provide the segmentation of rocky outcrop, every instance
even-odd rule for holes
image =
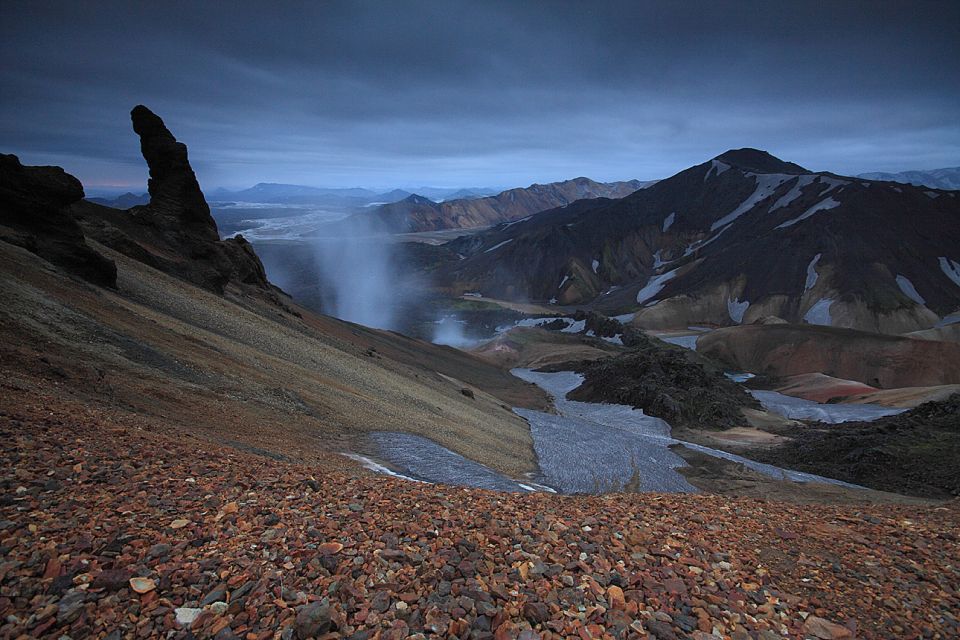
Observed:
[[[183,235],[187,232],[198,237],[212,241],[219,240],[216,225],[192,168],[189,164],[186,145],[178,141],[166,127],[161,118],[142,105],[138,105],[131,112],[132,127],[140,138],[141,152],[149,167],[148,191],[150,196],[150,204],[133,210],[134,215],[150,219],[153,223],[167,231]]]
[[[91,248],[87,243],[82,229],[66,208],[84,197],[81,182],[60,168],[49,166],[23,166],[15,155],[0,155],[0,239],[22,247],[69,272],[97,285],[113,287],[116,283],[116,268],[113,262]]]
[[[131,111],[132,128],[139,135],[142,154],[149,167],[149,203],[123,212],[86,202],[74,207],[74,213],[81,219],[88,234],[115,250],[212,291],[223,293],[228,283],[247,285],[272,293],[263,265],[250,245],[241,235],[221,241],[215,221],[190,164],[186,145],[176,139],[159,117],[140,104]]]
[[[943,400],[925,403],[908,412],[870,422],[854,422],[831,425],[827,428],[816,425],[807,425],[791,433],[795,438],[782,446],[755,451],[752,456],[764,462],[839,479],[877,489],[935,498],[960,497],[960,469],[956,463],[960,454],[960,393]]]
[[[566,395],[572,400],[630,405],[650,415],[664,419],[673,426],[715,430],[732,428],[746,424],[741,408],[759,408],[758,403],[738,385],[725,377],[718,369],[695,352],[668,345],[631,331],[630,351],[605,359],[552,365],[543,369],[552,371],[573,370],[584,375],[584,383]]]

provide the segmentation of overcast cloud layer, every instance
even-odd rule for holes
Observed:
[[[158,113],[186,144],[203,187],[243,187],[260,181],[332,186],[516,186],[586,175],[601,180],[663,177],[734,147],[755,146],[813,169],[847,173],[934,168],[960,163],[960,2],[738,2],[438,2],[341,2],[246,5],[231,3],[92,3],[8,2],[0,25],[0,151],[18,154],[26,164],[60,164],[90,187],[110,184],[144,188],[147,174],[128,120],[130,107],[142,102]]]

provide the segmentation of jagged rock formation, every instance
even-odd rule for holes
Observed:
[[[601,198],[621,198],[652,183],[634,180],[622,182],[600,183],[584,177],[550,184],[535,184],[525,188],[510,189],[494,196],[462,198],[438,203],[416,194],[411,195],[403,200],[378,207],[372,214],[357,214],[371,220],[373,225],[392,231],[430,231],[442,229],[482,227],[518,219],[543,211],[566,205],[577,200]]]
[[[116,283],[116,268],[113,262],[94,250],[87,244],[82,230],[76,221],[66,210],[68,206],[82,199],[84,194],[81,182],[58,167],[22,165],[17,156],[0,154],[0,240],[21,246],[73,274],[99,285],[113,287]]]
[[[228,283],[252,286],[273,295],[274,289],[267,280],[264,267],[250,245],[242,236],[220,240],[216,224],[188,160],[187,147],[176,139],[157,115],[141,105],[132,109],[131,116],[134,131],[140,136],[141,151],[149,167],[149,204],[133,207],[128,212],[118,211],[89,202],[79,203],[72,209],[90,236],[120,252],[212,291],[223,293]]]
[[[896,334],[933,327],[960,309],[960,193],[811,172],[756,149],[735,149],[619,200],[582,201],[448,243],[451,253],[465,258],[449,260],[441,269],[441,287],[455,294],[473,290],[489,297],[554,302],[563,305],[592,306],[610,315],[636,312],[635,323],[648,328],[680,328],[692,324],[743,325],[766,316],[776,316],[793,323],[827,324]]]
[[[188,159],[186,145],[177,141],[158,116],[142,105],[138,105],[131,112],[132,127],[140,138],[141,152],[149,167],[148,191],[150,195],[150,204],[143,208],[134,210],[135,215],[148,217],[170,232],[183,230],[214,241],[219,240],[215,223]]]

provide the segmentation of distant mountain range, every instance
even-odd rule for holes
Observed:
[[[114,198],[96,197],[85,198],[91,202],[118,209],[128,209],[134,206],[145,205],[149,203],[150,198],[148,193],[135,194],[131,192],[126,192]]]
[[[872,180],[890,181],[942,189],[955,190],[960,189],[960,167],[945,168],[923,171],[907,171],[895,173],[885,173],[881,172],[860,174],[856,177]]]
[[[400,201],[380,206],[371,213],[357,214],[371,221],[375,227],[394,232],[414,232],[461,228],[474,228],[512,221],[546,210],[567,205],[578,200],[601,198],[620,198],[654,183],[635,180],[621,182],[601,183],[582,176],[571,180],[545,184],[534,184],[528,187],[511,189],[493,196],[464,198],[435,202],[419,194],[414,194]]]
[[[282,183],[259,183],[252,187],[240,190],[216,189],[208,194],[211,202],[246,202],[285,205],[312,205],[351,208],[357,208],[377,204],[391,203],[410,197],[414,192],[403,189],[395,189],[388,192],[380,192],[363,188],[324,188]],[[478,198],[490,195],[497,191],[487,188],[455,188],[419,187],[416,192],[435,201]],[[127,192],[115,197],[103,196],[85,198],[91,202],[119,209],[125,209],[146,204],[150,201],[147,193],[138,194]]]
[[[443,287],[452,292],[479,292],[486,296],[593,307],[611,314],[635,313],[634,323],[648,327],[684,327],[697,324],[734,325],[773,316],[786,320],[895,333],[930,328],[960,309],[960,193],[814,172],[753,148],[729,151],[619,200],[583,200],[448,243],[449,261],[440,267]]]

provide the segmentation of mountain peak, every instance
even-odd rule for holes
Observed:
[[[786,162],[763,150],[752,148],[731,149],[714,159],[741,169],[758,173],[782,173],[789,174],[810,173],[808,170],[794,163]]]
[[[437,203],[430,199],[415,193],[412,193],[402,201],[413,204],[418,204],[433,205]]]

